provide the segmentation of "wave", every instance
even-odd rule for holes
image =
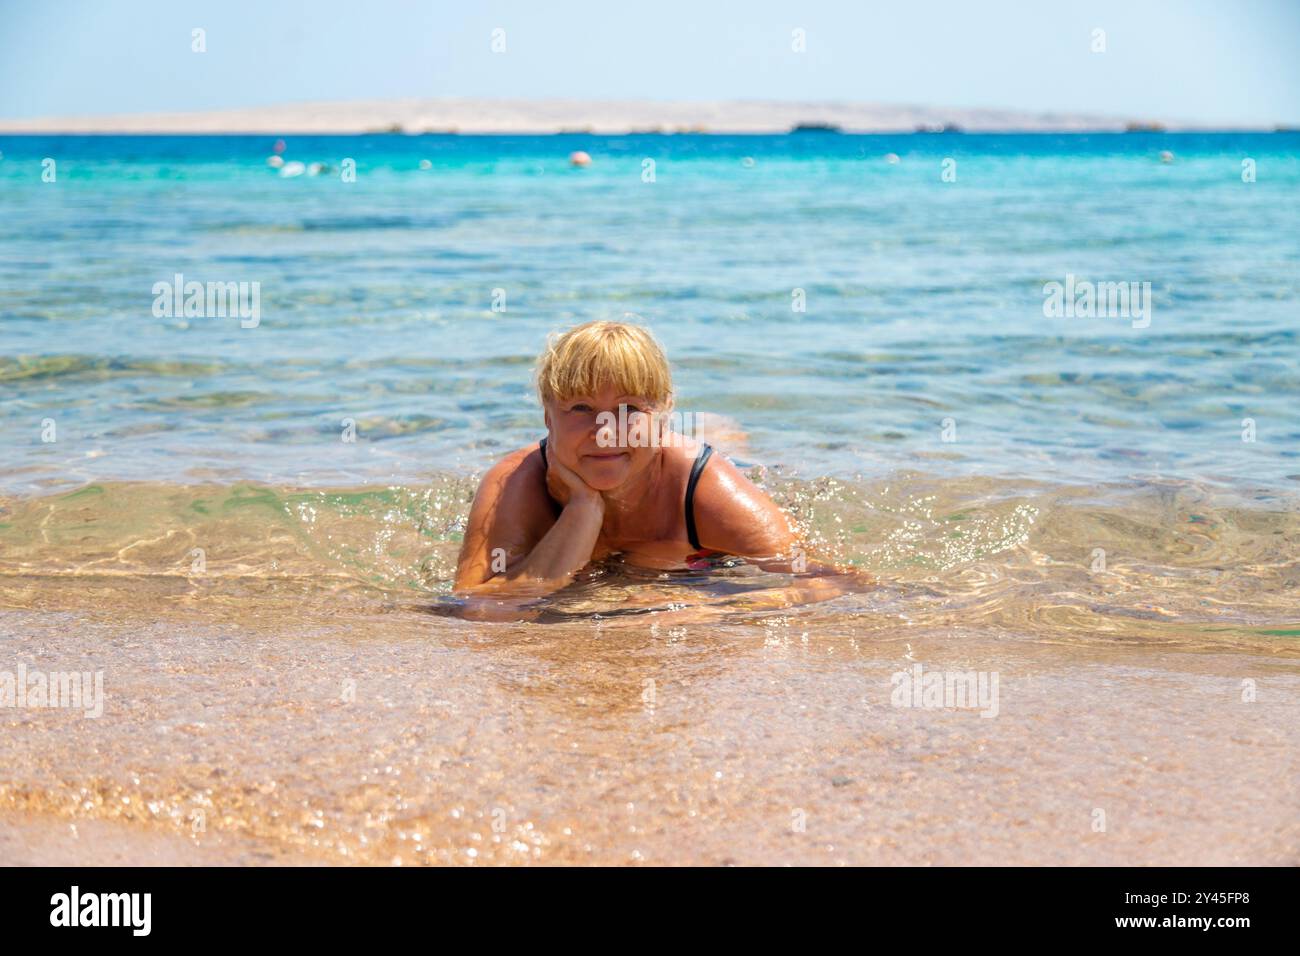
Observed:
[[[913,472],[872,480],[796,480],[756,469],[754,474],[800,527],[813,550],[841,565],[873,574],[880,585],[816,609],[767,608],[764,613],[870,616],[877,626],[984,626],[1040,640],[1148,641],[1185,647],[1257,646],[1285,656],[1300,656],[1300,496],[1240,495],[1192,483],[1157,479],[1093,488],[979,477],[943,478]],[[446,611],[465,519],[477,483],[472,475],[438,474],[419,484],[311,490],[248,484],[103,483],[63,493],[0,499],[0,591],[10,606],[77,604],[81,591],[130,606],[139,601],[295,601]],[[714,603],[721,591],[745,592],[789,585],[789,576],[761,573],[743,564],[700,575],[649,574],[613,561],[547,602],[548,619]],[[757,613],[741,599],[738,614]]]
[[[218,374],[230,366],[219,361],[161,360],[67,354],[59,355],[0,357],[0,383],[15,383],[52,380],[99,380],[138,376],[191,378]]]

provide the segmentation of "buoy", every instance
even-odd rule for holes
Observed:
[[[887,163],[891,165],[897,165],[900,161],[900,157],[896,154],[891,152],[891,153],[886,154],[884,158]]]
[[[575,167],[585,167],[590,165],[592,160],[589,154],[584,151],[579,150],[571,153],[569,157],[570,164]]]
[[[279,168],[284,166],[285,161],[278,155],[268,156],[266,161],[267,165],[273,168]]]
[[[418,165],[421,170],[426,170],[431,169],[433,164],[430,160],[425,159],[421,159]]]
[[[310,176],[316,176],[328,171],[329,167],[325,164],[320,162],[312,162],[307,169],[307,174]]]
[[[277,154],[283,153],[286,148],[286,142],[282,139],[277,139],[273,147],[273,151]]]
[[[1174,155],[1171,151],[1163,150],[1160,154],[1160,160],[1164,163],[1172,163],[1174,159]]]
[[[296,161],[291,161],[284,164],[280,171],[280,175],[286,178],[290,178],[302,175],[306,171],[306,167],[302,162]]]
[[[755,161],[753,157],[746,156],[742,160],[742,165],[746,168],[753,168],[755,165]]]

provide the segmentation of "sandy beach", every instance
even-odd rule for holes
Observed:
[[[1300,865],[1300,471],[1296,461],[1299,144],[1293,134],[891,136],[607,136],[582,143],[594,162],[577,169],[556,137],[288,137],[277,166],[272,136],[5,137],[0,165],[0,275],[9,352],[1,356],[0,533],[0,862],[16,864],[701,865]],[[522,619],[474,620],[450,593],[471,499],[486,468],[545,433],[529,370],[550,331],[631,312],[665,343],[681,411],[721,417],[746,440],[717,442],[830,561],[872,575],[822,603],[773,601],[806,580],[740,562],[662,570],[600,560]],[[1141,314],[1052,316],[1044,309],[1048,283],[1083,277],[1151,287]],[[6,675],[102,674],[102,709],[4,703]],[[174,308],[183,280],[259,284],[260,324],[247,328],[234,311]],[[895,695],[917,669],[999,688],[995,707]]]
[[[1292,629],[1248,625],[1293,611],[1285,541],[1296,531],[1294,514],[1195,510],[1218,529],[1213,543],[1178,533],[1092,577],[1068,559],[1080,526],[1170,526],[1148,506],[1093,517],[1078,494],[1008,503],[971,520],[1002,528],[1030,509],[1046,514],[1011,547],[936,574],[922,568],[886,573],[879,587],[806,608],[746,608],[743,576],[716,583],[737,598],[721,615],[694,608],[627,615],[633,605],[663,606],[690,594],[688,586],[613,575],[574,589],[544,622],[473,623],[415,591],[372,587],[332,571],[294,534],[256,532],[268,496],[233,498],[192,531],[168,525],[149,489],[123,487],[86,499],[9,502],[10,542],[31,538],[0,564],[0,660],[46,671],[103,671],[106,701],[97,719],[66,708],[0,708],[0,847],[7,862],[290,864],[872,864],[1295,865],[1300,863],[1300,654]],[[896,679],[921,668],[998,676],[996,714],[971,707],[899,706]],[[205,575],[178,572],[194,535],[224,545]],[[455,558],[449,541],[424,562],[435,577]],[[331,525],[362,545],[373,526]],[[1211,570],[1229,552],[1240,565],[1228,578]],[[949,489],[978,512],[972,487]],[[131,515],[155,515],[147,529]]]
[[[608,626],[602,629],[485,627],[465,633],[419,618],[265,619],[275,630],[182,618],[112,622],[4,614],[5,643],[38,641],[46,661],[91,656],[111,674],[110,719],[94,721],[60,713],[5,719],[7,771],[0,789],[0,849],[13,864],[284,863],[443,864],[876,864],[1295,865],[1300,862],[1296,757],[1300,686],[1295,660],[1207,653],[1160,653],[1128,647],[1061,648],[953,629],[875,635],[826,614],[792,628],[777,618],[758,628]],[[891,708],[890,674],[915,662],[998,670],[1002,680],[1001,715]],[[1242,703],[1241,682],[1258,681],[1259,701]],[[355,681],[354,702],[340,695]]]

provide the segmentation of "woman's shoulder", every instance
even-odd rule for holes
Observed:
[[[489,493],[494,496],[505,491],[513,499],[527,499],[534,496],[528,493],[533,490],[539,498],[545,498],[545,467],[538,443],[533,443],[507,454],[499,460],[484,474],[479,486],[479,494]]]
[[[540,442],[534,442],[505,454],[488,472],[510,472],[522,468],[534,468],[540,471],[544,470]]]
[[[701,540],[705,547],[741,554],[772,554],[783,550],[790,542],[792,535],[788,521],[779,507],[724,455],[715,450],[699,472],[692,502]]]
[[[699,458],[706,448],[713,448],[702,440],[673,432],[668,440],[664,442],[662,449],[675,469],[690,469],[697,458]]]

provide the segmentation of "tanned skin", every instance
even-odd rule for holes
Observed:
[[[639,416],[651,416],[656,408],[643,397],[619,394],[612,386],[595,395],[558,399],[545,405],[548,469],[536,444],[511,452],[487,473],[478,490],[470,514],[454,584],[457,594],[538,595],[562,588],[588,563],[619,552],[630,562],[651,567],[679,567],[691,550],[682,506],[690,472],[700,446],[693,440],[661,431],[659,447],[629,440],[626,446],[617,446],[617,432],[600,413],[617,418],[623,404],[631,435]],[[702,548],[733,555],[778,561],[789,556],[797,541],[783,512],[721,454],[713,454],[697,483],[694,501],[697,534]],[[646,428],[662,427],[646,417]]]

